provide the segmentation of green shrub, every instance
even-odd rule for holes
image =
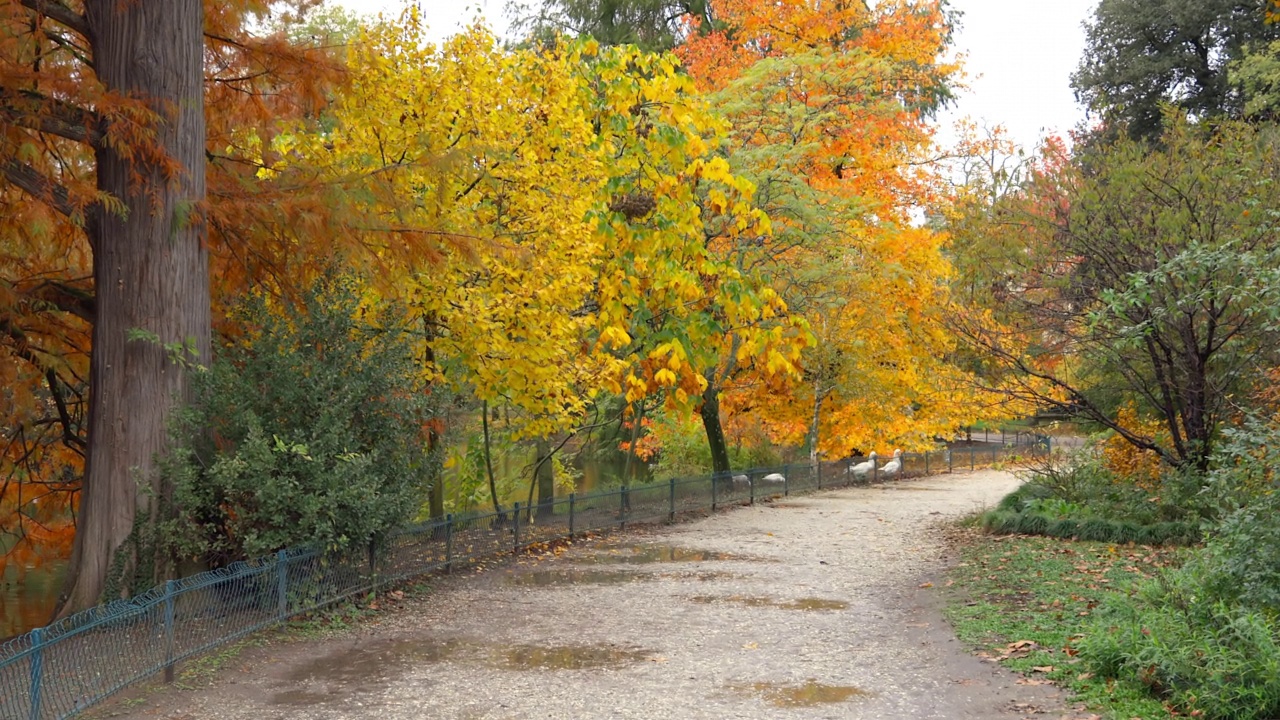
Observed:
[[[1144,489],[1113,474],[1089,448],[1071,457],[1035,468],[1030,471],[1027,485],[1042,488],[1039,494],[1021,497],[1024,501],[1035,497],[1039,503],[1033,506],[1052,515],[1082,519],[1097,517],[1118,521],[1127,521],[1142,526],[1169,521],[1198,523],[1214,516],[1211,499],[1204,494],[1205,480],[1201,473],[1168,468],[1161,476],[1159,489],[1152,490]]]
[[[1170,573],[1161,581],[1148,583],[1135,598],[1114,598],[1096,611],[1094,622],[1077,645],[1088,669],[1100,676],[1139,682],[1184,712],[1211,719],[1260,720],[1273,717],[1280,709],[1280,628],[1273,617],[1204,595],[1200,570],[1190,567]]]
[[[1079,539],[1101,542],[1115,542],[1117,534],[1114,528],[1114,523],[1102,518],[1090,518],[1081,523],[1079,530]]]
[[[1061,518],[1050,523],[1045,532],[1046,535],[1059,538],[1071,538],[1078,537],[1080,524],[1077,520],[1069,518]]]
[[[246,299],[234,315],[246,331],[242,340],[224,342],[211,368],[197,377],[197,401],[182,414],[174,432],[176,449],[168,462],[178,517],[170,537],[177,551],[215,565],[302,544],[334,550],[375,540],[409,519],[424,497],[427,459],[420,434],[429,403],[402,316],[387,309],[374,324],[364,318],[354,281],[329,276],[316,284],[296,308],[258,295]]]
[[[1001,499],[996,509],[1015,512],[1027,510],[1035,500],[1055,497],[1053,489],[1033,482],[1027,482]]]

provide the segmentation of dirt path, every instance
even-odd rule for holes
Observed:
[[[136,718],[302,719],[535,718],[848,718],[855,719],[1072,717],[1053,688],[1015,684],[1015,677],[966,653],[940,618],[937,579],[947,560],[938,521],[993,504],[1018,483],[1005,472],[981,471],[778,500],[684,524],[613,536],[576,545],[557,558],[527,558],[489,570],[447,578],[422,599],[404,599],[372,625],[323,641],[279,642],[249,651],[222,670],[214,684],[198,690],[167,689],[115,703],[106,712]]]

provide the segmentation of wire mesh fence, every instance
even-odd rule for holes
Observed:
[[[903,455],[896,470],[886,462],[869,464],[862,458],[747,470],[737,473],[686,478],[572,495],[530,505],[517,503],[504,511],[455,515],[401,529],[383,542],[338,553],[322,553],[306,549],[289,550],[169,582],[129,600],[112,602],[68,617],[0,644],[0,719],[35,720],[68,718],[131,684],[160,673],[172,681],[176,664],[263,628],[412,577],[448,571],[473,561],[588,532],[644,523],[673,522],[683,516],[795,494],[901,478],[966,470],[1051,450],[1047,437],[1032,436],[994,444]]]

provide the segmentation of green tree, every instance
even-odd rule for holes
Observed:
[[[1088,155],[1089,173],[1070,166],[1051,176],[1044,175],[1008,201],[1017,205],[1002,216],[1017,223],[1025,237],[1025,258],[1003,284],[1007,334],[962,321],[971,342],[1005,368],[1022,398],[1050,404],[1109,427],[1135,446],[1155,452],[1170,466],[1204,472],[1224,422],[1235,413],[1261,368],[1274,366],[1280,333],[1280,213],[1280,158],[1274,129],[1233,121],[1209,128],[1178,119],[1161,139],[1163,148],[1153,151],[1141,141],[1124,140]],[[1133,400],[1162,423],[1158,438],[1120,423],[1114,408],[1123,400]],[[1030,346],[1009,341],[1014,334],[1036,339]]]
[[[178,518],[167,537],[187,556],[198,556],[214,566],[292,546],[311,545],[326,549],[359,548],[412,518],[425,496],[429,468],[424,426],[432,400],[424,391],[411,323],[401,313],[362,302],[355,281],[329,276],[317,282],[299,303],[279,307],[279,302],[262,295],[250,296],[234,314],[244,335],[224,342],[211,369],[198,375],[196,401],[183,415],[169,468]]]
[[[541,5],[520,7],[516,27],[535,37],[563,34],[592,37],[603,45],[636,45],[647,51],[665,51],[674,48],[688,29],[685,18],[697,19],[701,28],[713,26],[712,10],[709,0],[544,0]]]
[[[1239,118],[1244,110],[1244,95],[1230,83],[1228,66],[1241,59],[1250,43],[1265,43],[1280,37],[1280,28],[1266,23],[1266,0],[1102,0],[1087,30],[1086,52],[1072,80],[1078,98],[1116,129],[1123,124],[1131,138],[1157,139],[1163,130],[1162,104],[1173,104],[1197,120],[1220,116]]]

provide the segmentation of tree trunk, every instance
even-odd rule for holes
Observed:
[[[492,501],[499,525],[506,525],[506,515],[501,506],[497,491],[491,456],[491,442],[489,428],[489,412],[487,401],[482,401],[482,421],[484,452],[488,481]]]
[[[709,382],[702,396],[703,401],[700,411],[706,434],[713,464],[713,472],[717,475],[727,475],[731,470],[726,440],[720,418],[719,403],[719,388],[713,383]]]
[[[210,297],[205,227],[201,215],[205,192],[202,3],[198,0],[167,0],[163,2],[121,2],[117,0],[84,0],[93,43],[94,70],[107,89],[146,102],[162,119],[156,129],[157,154],[139,147],[128,157],[105,145],[96,151],[98,188],[123,202],[128,211],[117,215],[98,206],[88,211],[87,233],[93,250],[97,308],[92,341],[88,451],[74,545],[61,616],[135,591],[170,572],[155,546],[153,526],[165,511],[170,493],[158,476],[155,461],[167,451],[171,410],[188,399],[190,366],[208,363],[210,352]]]
[[[809,453],[811,466],[817,467],[819,460],[819,454],[818,447],[820,424],[820,414],[822,405],[826,395],[820,391],[820,385],[818,381],[814,381],[814,409],[811,423],[810,442],[810,449]]]
[[[551,455],[553,451],[550,439],[544,437],[536,440],[536,452],[537,456],[536,467],[538,518],[546,518],[552,516],[554,507],[554,469]]]
[[[430,518],[434,520],[442,519],[445,515],[444,508],[443,465],[436,454],[441,452],[439,422],[443,422],[442,417],[431,418],[428,429],[429,475],[428,507]],[[435,364],[434,346],[436,319],[432,313],[423,317],[425,345],[424,362],[429,366]]]

